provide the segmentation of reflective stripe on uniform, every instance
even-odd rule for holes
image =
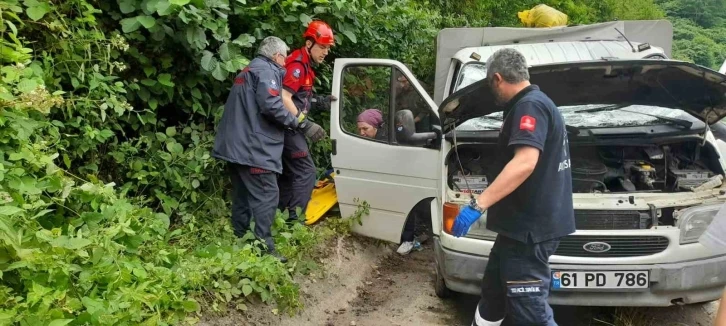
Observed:
[[[499,326],[503,323],[503,319],[498,321],[488,321],[483,318],[480,314],[478,304],[477,307],[475,314],[475,318],[473,322],[472,326]]]

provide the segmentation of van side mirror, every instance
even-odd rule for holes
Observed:
[[[412,111],[408,110],[400,110],[395,113],[395,133],[397,141],[402,144],[414,146],[426,146],[439,137],[437,133],[433,132],[417,133],[415,131],[415,124]]]

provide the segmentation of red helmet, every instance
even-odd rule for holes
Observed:
[[[304,38],[309,38],[313,39],[315,43],[333,46],[335,43],[332,29],[329,25],[322,21],[316,20],[308,24],[307,29],[303,35]]]

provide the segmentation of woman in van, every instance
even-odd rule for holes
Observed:
[[[387,133],[382,113],[379,109],[367,109],[358,115],[357,120],[357,128],[359,135],[365,137],[383,141],[387,141]]]
[[[357,120],[357,128],[359,135],[363,137],[376,139],[384,142],[388,141],[386,126],[384,122],[382,112],[376,109],[367,109],[358,115]],[[415,237],[415,229],[416,213],[411,218],[407,219],[401,237],[401,243],[397,251],[401,255],[407,255],[413,250],[421,250],[420,240]],[[399,132],[403,130],[401,128],[397,134],[397,138]],[[421,241],[426,239],[422,236]]]

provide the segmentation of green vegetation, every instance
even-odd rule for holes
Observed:
[[[659,4],[674,23],[674,56],[678,59],[697,63],[717,70],[726,61],[726,2],[719,0],[658,0]]]
[[[245,297],[254,295],[289,312],[301,307],[293,275],[313,269],[316,249],[336,232],[347,233],[367,210],[366,204],[352,220],[331,222],[329,227],[286,226],[281,212],[275,224],[275,236],[281,252],[292,259],[286,266],[262,254],[259,244],[250,234],[242,240],[233,237],[228,220],[227,180],[222,163],[209,157],[215,128],[233,75],[249,62],[260,39],[271,34],[284,38],[293,48],[301,45],[300,34],[312,18],[328,20],[336,31],[338,43],[330,57],[369,57],[394,58],[408,64],[424,82],[433,85],[434,41],[439,28],[454,26],[519,26],[516,13],[534,6],[540,1],[346,0],[127,0],[107,1],[73,0],[0,0],[0,235],[0,324],[41,325],[176,325],[204,309],[245,308]],[[604,20],[673,17],[677,29],[676,56],[714,67],[724,61],[726,32],[723,27],[724,11],[718,0],[706,0],[694,7],[689,0],[663,1],[658,8],[651,0],[550,0],[544,2],[569,14],[571,23],[590,23]],[[316,163],[321,170],[329,167],[329,141],[313,144]],[[319,66],[319,93],[330,89],[331,64]],[[320,112],[313,117],[327,127],[329,114]]]

